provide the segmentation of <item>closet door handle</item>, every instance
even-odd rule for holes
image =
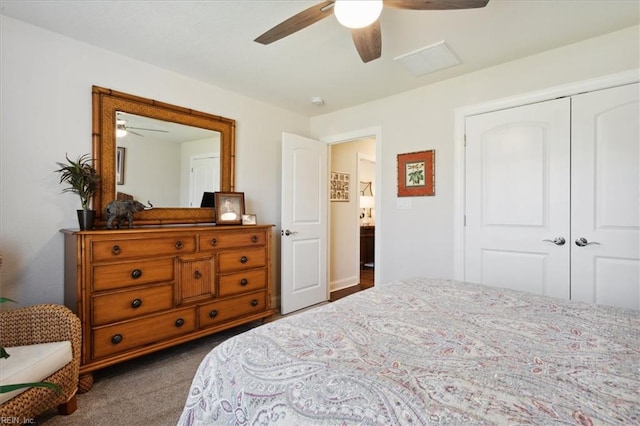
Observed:
[[[586,238],[582,237],[579,238],[575,240],[575,244],[579,247],[584,247],[588,245],[600,245],[600,243],[595,241],[589,242]]]
[[[544,239],[543,242],[550,242],[555,244],[556,245],[561,246],[565,244],[566,242],[566,240],[562,237],[557,237],[552,240],[548,239]]]

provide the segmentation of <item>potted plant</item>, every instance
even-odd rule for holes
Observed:
[[[69,186],[62,191],[65,192],[72,192],[79,195],[82,207],[78,212],[79,225],[81,230],[92,229],[95,216],[95,210],[90,209],[90,202],[97,189],[100,181],[100,177],[92,164],[93,160],[89,154],[84,154],[74,161],[66,155],[66,163],[57,162],[61,168],[55,171],[60,173],[60,183],[67,183]]]

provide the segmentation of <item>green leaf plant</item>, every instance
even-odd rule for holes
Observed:
[[[80,198],[83,210],[89,210],[89,206],[91,199],[98,188],[98,184],[100,181],[100,177],[92,164],[93,160],[89,154],[82,155],[75,161],[70,159],[66,153],[66,163],[57,162],[60,169],[54,171],[60,173],[60,183],[66,183],[70,186],[66,188],[61,192],[70,192],[78,194]]]
[[[43,387],[53,389],[58,393],[61,393],[61,388],[56,384],[48,382],[34,382],[32,383],[24,383],[16,384],[0,385],[0,393],[7,393],[19,389],[33,387]],[[0,358],[5,359],[10,357],[10,354],[6,351],[4,347],[0,347]],[[0,297],[0,303],[10,302],[17,303],[13,300],[5,297]]]

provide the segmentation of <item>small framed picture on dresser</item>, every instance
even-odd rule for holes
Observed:
[[[255,214],[243,214],[242,217],[242,225],[256,225],[257,223],[257,219]]]
[[[244,192],[214,192],[214,205],[216,209],[216,216],[217,218],[216,223],[220,225],[238,225],[242,224],[242,216],[244,213]]]

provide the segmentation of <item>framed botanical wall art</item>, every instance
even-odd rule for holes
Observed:
[[[331,172],[330,189],[330,201],[349,201],[350,181],[350,176],[348,173],[336,172]]]
[[[238,225],[242,224],[242,215],[245,214],[244,199],[244,192],[215,192],[214,195],[215,198],[214,203],[216,210],[216,223],[219,225]]]
[[[435,150],[424,151],[402,154],[397,155],[398,179],[398,197],[415,196],[435,196]]]

